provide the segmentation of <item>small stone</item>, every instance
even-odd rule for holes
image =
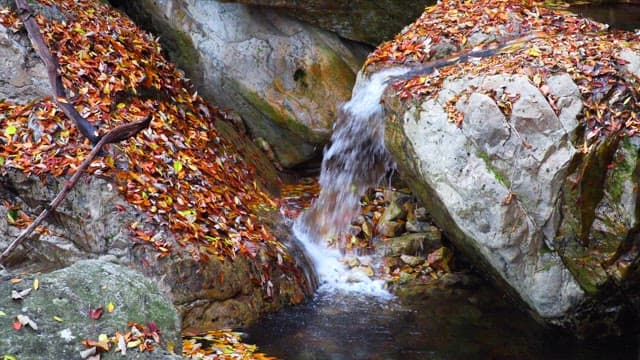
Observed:
[[[366,221],[365,221],[361,224],[362,228],[362,232],[366,235],[367,238],[371,238],[373,233],[373,226],[370,222]]]
[[[453,257],[451,250],[445,247],[442,247],[430,253],[427,258],[427,261],[431,267],[437,270],[441,270],[446,272],[450,272],[450,263]]]
[[[361,266],[357,268],[357,270],[362,272],[368,276],[370,278],[374,276],[374,272],[373,268],[369,265],[365,266]]]
[[[411,266],[416,266],[421,264],[424,263],[425,259],[424,257],[418,256],[404,255],[404,254],[400,256],[400,259],[405,263]]]
[[[427,233],[408,233],[401,236],[390,238],[376,244],[376,253],[381,256],[399,256],[403,254],[410,255],[415,255],[428,253],[437,249],[442,246],[440,239],[433,236],[433,234]]]
[[[361,233],[362,230],[360,226],[352,225],[351,224],[347,230],[347,232],[351,235],[352,235],[356,236]]]
[[[391,201],[387,207],[386,207],[384,212],[380,220],[381,223],[385,222],[398,220],[398,219],[406,217],[406,213],[399,204],[395,201]]]
[[[415,220],[420,221],[426,221],[428,220],[428,216],[427,211],[424,207],[419,207],[414,210],[414,216]]]
[[[349,268],[354,268],[360,265],[360,262],[358,258],[356,257],[346,258],[346,263]]]
[[[378,224],[378,233],[383,236],[388,237],[394,237],[399,235],[404,232],[404,224],[396,221],[385,221]]]
[[[405,284],[414,279],[415,277],[415,275],[411,274],[408,273],[403,271],[402,273],[401,271],[399,276],[398,283],[401,284]]]
[[[363,215],[358,215],[354,221],[354,224],[359,225],[363,225],[365,223],[366,219]]]
[[[431,224],[427,222],[413,220],[415,221],[407,221],[405,225],[407,231],[410,232],[414,233],[425,232],[429,231],[430,229]]]

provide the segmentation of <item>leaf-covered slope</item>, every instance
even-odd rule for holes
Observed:
[[[125,200],[145,216],[141,218],[123,205],[100,204],[122,214],[118,227],[128,229],[132,242],[145,249],[136,261],[155,276],[168,274],[166,281],[186,307],[197,296],[207,296],[207,291],[236,296],[221,289],[225,282],[224,274],[237,273],[243,284],[231,285],[232,289],[241,288],[244,295],[256,289],[255,298],[268,302],[272,295],[296,294],[284,301],[300,302],[305,281],[296,263],[258,214],[275,210],[276,200],[264,191],[259,178],[249,160],[228,142],[221,134],[233,132],[232,126],[224,122],[227,115],[203,101],[180,70],[164,58],[157,40],[139,28],[125,16],[99,1],[41,1],[44,6],[57,7],[64,16],[50,19],[38,15],[37,20],[49,47],[59,61],[64,84],[77,110],[104,132],[121,124],[152,115],[150,127],[134,138],[109,148],[89,169],[93,176],[106,179]],[[24,176],[12,177],[18,171],[33,180],[40,178],[47,188],[51,188],[55,178],[61,178],[74,172],[91,148],[51,99],[44,98],[24,105],[0,101],[0,175],[24,180]],[[15,12],[8,8],[0,10],[0,22],[14,31],[21,31],[21,24]],[[6,198],[3,205],[17,215],[13,225],[24,226],[31,220]],[[186,272],[169,272],[175,264],[185,266]],[[104,243],[91,245],[97,248],[108,246],[111,239],[104,237]],[[293,291],[278,289],[281,280]],[[83,224],[82,217],[91,215],[74,214],[78,223]],[[271,281],[271,274],[280,274],[278,280]],[[202,313],[192,322],[204,321]],[[253,319],[263,309],[254,309]],[[237,136],[230,141],[243,143]],[[216,124],[224,125],[219,131]]]

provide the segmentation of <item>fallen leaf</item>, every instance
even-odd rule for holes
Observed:
[[[8,281],[12,284],[16,284],[21,282],[24,280],[21,278],[13,278]]]
[[[12,290],[11,296],[13,300],[20,300],[22,299],[31,292],[32,288],[28,288],[21,291]]]
[[[37,324],[27,316],[25,315],[20,314],[18,315],[17,316],[17,320],[22,326],[26,325],[30,326],[33,330],[38,330]]]
[[[89,317],[94,320],[99,320],[101,317],[103,313],[103,309],[104,308],[100,307],[95,309],[90,308],[89,313]]]
[[[80,355],[82,359],[86,359],[93,355],[95,355],[97,350],[95,346],[88,348],[80,352]]]
[[[110,314],[111,313],[115,310],[115,304],[114,306],[113,302],[109,302],[107,305],[107,310]]]
[[[53,319],[58,322],[62,322],[64,321],[61,317],[57,316],[53,316]]]
[[[39,281],[36,277],[33,281],[33,288],[34,290],[38,290],[39,288]]]

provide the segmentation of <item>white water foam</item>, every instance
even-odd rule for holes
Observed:
[[[383,280],[372,280],[363,273],[351,271],[342,263],[339,250],[327,248],[325,244],[328,238],[339,236],[360,212],[360,199],[368,189],[379,185],[387,173],[394,169],[395,165],[384,145],[384,109],[381,103],[381,99],[390,79],[406,74],[410,69],[402,67],[397,67],[383,70],[365,78],[359,78],[353,90],[352,99],[340,107],[330,146],[325,150],[319,183],[321,188],[319,196],[305,213],[297,219],[293,227],[294,233],[303,245],[307,254],[312,261],[322,290],[337,290],[384,297],[392,297],[384,288]]]

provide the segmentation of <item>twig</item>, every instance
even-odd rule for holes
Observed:
[[[67,98],[61,77],[58,71],[59,66],[57,59],[50,51],[47,46],[38,26],[31,9],[26,0],[15,0],[21,18],[34,48],[45,65],[47,69],[48,77],[54,93],[54,99],[59,108],[75,123],[82,135],[89,139],[94,146],[100,141],[100,137],[95,126],[81,115],[77,111]]]
[[[122,141],[134,136],[139,132],[148,126],[151,120],[151,114],[143,120],[119,126],[110,131],[103,136],[94,147],[88,156],[82,163],[70,179],[65,183],[63,188],[46,208],[40,214],[4,251],[0,256],[0,264],[3,264],[12,251],[23,242],[48,215],[53,212],[64,199],[105,145]]]

